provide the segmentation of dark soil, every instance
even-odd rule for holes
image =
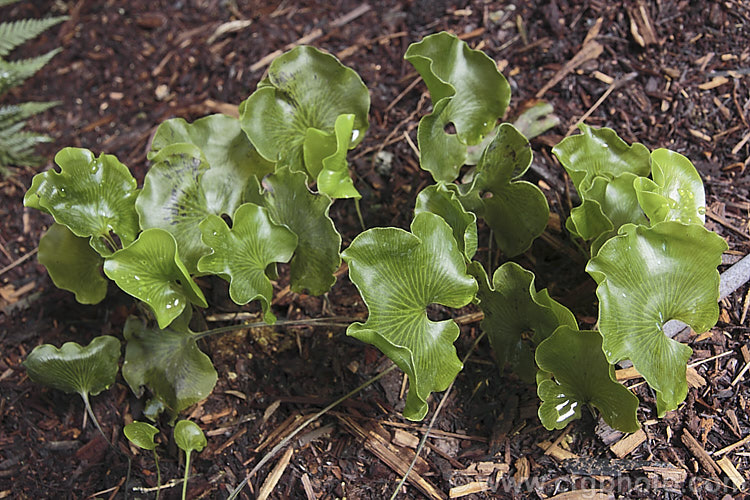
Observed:
[[[536,271],[538,284],[575,311],[588,328],[596,319],[594,284],[583,272],[584,262],[560,224],[570,209],[570,186],[549,151],[614,83],[618,85],[585,121],[591,125],[612,127],[627,141],[676,150],[690,157],[704,178],[709,202],[709,226],[728,240],[727,264],[748,252],[750,133],[750,4],[745,0],[694,2],[679,0],[609,2],[598,0],[499,1],[393,0],[370,2],[370,9],[343,24],[334,21],[365,4],[355,1],[154,0],[104,1],[41,0],[0,8],[2,20],[66,14],[71,18],[11,55],[25,58],[61,45],[63,51],[35,77],[2,100],[60,100],[61,104],[31,121],[31,127],[55,138],[39,150],[50,161],[59,147],[76,146],[117,155],[142,182],[150,136],[158,122],[177,116],[191,120],[214,112],[230,112],[254,90],[266,67],[251,70],[252,64],[310,34],[319,33],[310,43],[337,55],[362,76],[372,93],[371,127],[365,140],[350,156],[367,226],[408,226],[417,192],[429,183],[403,133],[416,142],[416,124],[429,109],[425,86],[402,56],[409,44],[440,30],[452,31],[496,60],[513,87],[509,120],[537,99],[536,94],[581,49],[587,33],[601,21],[596,40],[605,50],[596,58],[582,63],[544,93],[563,123],[534,142],[535,166],[528,179],[541,185],[550,200],[553,214],[548,232],[518,262]],[[622,436],[606,433],[589,414],[562,433],[545,431],[536,417],[536,389],[496,369],[485,340],[470,359],[440,413],[417,472],[446,496],[453,487],[469,484],[478,491],[465,498],[545,498],[572,490],[590,490],[572,498],[606,498],[607,493],[634,498],[740,498],[742,493],[723,471],[715,472],[683,440],[688,431],[709,454],[741,440],[750,430],[750,391],[745,376],[732,383],[747,362],[746,286],[721,303],[721,321],[707,334],[682,339],[694,349],[694,361],[722,355],[695,368],[705,381],[692,389],[680,409],[657,421],[653,393],[638,387],[645,441],[618,459],[608,445]],[[103,333],[119,336],[127,314],[137,312],[132,300],[111,286],[106,301],[96,306],[80,306],[69,293],[56,289],[35,257],[17,262],[34,250],[51,218],[22,206],[22,197],[37,169],[17,168],[0,186],[0,498],[153,498],[156,479],[151,455],[130,448],[120,432],[125,422],[142,418],[142,406],[122,380],[93,400],[94,411],[118,448],[110,450],[84,416],[81,399],[30,383],[20,362],[39,343],[87,342]],[[189,498],[224,498],[277,441],[300,424],[294,417],[311,414],[381,371],[387,362],[379,352],[346,336],[344,327],[305,327],[247,331],[208,338],[202,348],[211,355],[220,377],[213,395],[187,412],[207,433],[209,446],[194,458]],[[413,457],[402,432],[419,437],[421,425],[402,419],[401,375],[393,372],[302,432],[272,498],[389,498],[400,477],[374,450],[390,442],[398,457]],[[289,294],[278,297],[273,306],[279,318],[299,319],[334,315],[363,317],[366,312],[345,274],[326,299]],[[159,436],[162,474],[166,481],[182,477],[183,462],[164,422]],[[346,246],[359,231],[353,204],[339,200],[331,211]],[[211,314],[235,311],[220,281],[205,281]],[[750,449],[742,445],[724,455],[745,479],[750,471]],[[255,475],[242,495],[253,499],[279,459],[281,453]],[[466,320],[457,347],[463,357],[479,333],[477,321]],[[247,28],[216,38],[211,36],[222,23],[240,19],[253,20]],[[394,155],[390,170],[374,169],[374,154],[381,148]],[[488,231],[480,233],[480,259],[488,258]],[[531,478],[516,491],[508,490],[509,477]],[[401,498],[421,498],[426,494],[407,484]],[[160,498],[179,498],[179,487],[164,490]],[[370,433],[360,438],[351,422]],[[641,19],[651,23],[654,36],[649,35]],[[129,483],[126,455],[133,458]],[[577,458],[564,460],[561,449]],[[433,412],[441,397],[431,398]]]

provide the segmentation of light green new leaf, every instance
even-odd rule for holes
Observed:
[[[661,329],[668,320],[679,319],[699,333],[707,330],[716,323],[719,311],[717,303],[719,280],[717,269],[727,245],[722,238],[699,225],[670,221],[656,224],[650,228],[628,224],[621,227],[619,235],[608,240],[588,263],[586,270],[598,282],[597,293],[600,302],[599,315],[599,327],[604,340],[603,348],[609,362],[613,364],[629,358],[637,370],[657,392],[657,404],[659,416],[677,407],[687,394],[686,364],[692,352],[689,347],[667,337]]]
[[[704,224],[706,207],[705,194],[701,177],[689,159],[678,153],[663,148],[655,150],[651,153],[653,181],[647,178],[639,178],[635,183],[638,200],[646,213],[652,224],[672,220],[685,223]]]
[[[38,257],[39,262],[45,266],[54,284],[59,288],[73,292],[78,302],[84,304],[96,304],[103,300],[107,291],[107,280],[101,275],[101,270],[104,260],[89,244],[88,239],[76,236],[66,226],[54,223],[40,239]]]
[[[207,444],[207,441],[204,434],[198,425],[191,421],[185,420],[181,420],[176,425],[174,429],[174,436],[177,446],[185,452],[188,453],[195,451],[201,452]]]
[[[613,428],[625,432],[634,432],[640,428],[636,414],[639,402],[637,397],[624,386],[616,381],[614,367],[608,363],[602,350],[602,338],[598,331],[579,331],[568,326],[562,326],[556,330],[554,334],[539,344],[536,351],[536,360],[541,370],[551,373],[555,379],[540,380],[538,384],[538,395],[542,401],[538,413],[543,425],[549,430],[564,428],[570,421],[580,418],[582,405],[590,405],[597,408],[605,422]]]
[[[114,382],[119,367],[118,363],[120,356],[120,341],[113,336],[100,336],[93,339],[88,345],[84,347],[74,342],[67,342],[59,349],[49,344],[45,344],[35,347],[23,363],[31,380],[49,387],[69,393],[78,393],[86,402],[89,395],[95,396],[110,386]]]
[[[477,250],[477,232],[476,217],[474,213],[466,211],[458,199],[454,191],[449,190],[444,186],[438,184],[427,187],[418,194],[415,207],[415,215],[424,212],[430,212],[440,216],[451,226],[455,240],[469,262]]]
[[[158,126],[147,159],[154,160],[159,152],[168,146],[180,143],[191,143],[199,148],[211,169],[203,173],[200,182],[206,198],[206,205],[209,213],[218,214],[222,213],[232,214],[240,204],[244,187],[251,177],[261,178],[274,170],[274,164],[261,157],[242,130],[238,119],[220,114],[214,114],[196,120],[191,124],[181,118],[169,119]]]
[[[410,384],[403,416],[412,420],[420,420],[426,415],[428,408],[426,401],[431,392],[445,390],[462,368],[453,344],[459,334],[459,327],[451,320],[432,322],[425,311],[429,305],[435,303],[455,308],[466,306],[475,296],[477,289],[476,281],[466,273],[465,261],[453,238],[451,228],[440,216],[427,212],[416,214],[411,226],[411,233],[395,228],[376,228],[360,233],[342,255],[349,266],[349,276],[359,290],[369,310],[369,317],[365,323],[352,323],[346,333],[375,346],[390,358],[408,375]]]
[[[104,273],[111,279],[125,292],[147,303],[153,310],[160,327],[164,328],[180,315],[188,304],[192,303],[202,307],[207,307],[207,303],[201,291],[191,278],[189,272],[179,258],[176,241],[171,234],[161,229],[155,228],[145,230],[133,244],[117,252],[104,261]]]
[[[472,262],[469,267],[469,271],[477,280],[480,286],[477,295],[484,318],[481,323],[481,328],[487,335],[494,352],[496,360],[501,369],[508,363],[525,381],[533,382],[536,371],[536,365],[534,361],[534,349],[542,341],[547,338],[560,326],[566,326],[577,329],[577,323],[573,314],[565,307],[550,297],[546,289],[537,292],[534,283],[534,274],[513,262],[507,262],[495,271],[491,286],[485,270],[478,262]]]
[[[624,173],[616,177],[610,178],[599,176],[594,177],[589,187],[580,194],[584,203],[572,209],[570,218],[566,225],[570,231],[586,240],[593,240],[591,247],[591,254],[595,255],[603,243],[616,234],[621,226],[628,223],[648,225],[648,221],[639,204],[634,184],[637,180],[642,179],[631,173]]]
[[[270,324],[275,323],[275,317],[270,310],[273,288],[271,282],[264,272],[270,264],[278,262],[288,262],[297,246],[297,236],[285,227],[274,224],[270,219],[265,209],[251,203],[240,205],[232,218],[232,229],[218,216],[208,216],[200,225],[203,241],[211,250],[210,254],[202,257],[197,264],[200,272],[216,274],[230,282],[229,293],[232,300],[241,306],[255,299],[260,299],[265,321]]]
[[[650,169],[649,151],[643,144],[635,143],[630,147],[610,128],[596,129],[582,123],[579,127],[582,133],[565,138],[556,146],[552,150],[568,173],[576,188],[579,193],[587,189],[595,177],[600,176],[608,178],[613,178],[627,172],[644,177],[648,176]]]
[[[341,238],[328,214],[332,202],[330,198],[323,194],[314,194],[307,188],[305,175],[300,172],[291,172],[286,166],[266,178],[269,189],[263,196],[262,202],[274,223],[284,225],[297,235],[298,244],[290,263],[290,285],[292,290],[297,293],[307,292],[312,295],[319,295],[328,291],[335,282],[335,273],[341,263],[340,254]]]
[[[134,421],[126,425],[123,429],[123,433],[130,442],[143,449],[150,450],[154,450],[156,446],[154,438],[159,432],[157,428],[147,423],[138,421]]]
[[[549,217],[549,208],[546,198],[539,188],[528,182],[517,179],[524,174],[531,164],[532,154],[528,141],[510,124],[504,123],[499,128],[496,136],[482,155],[471,184],[459,187],[459,197],[464,206],[485,219],[494,232],[495,240],[502,251],[510,257],[523,253],[530,247],[534,239],[544,231]]]
[[[199,223],[208,215],[232,214],[241,201],[247,179],[227,177],[227,171],[222,169],[215,170],[221,175],[209,176],[209,166],[197,146],[185,143],[179,143],[166,146],[154,157],[154,163],[145,177],[143,189],[135,204],[140,220],[140,224],[143,229],[160,228],[172,234],[177,242],[181,258],[191,273],[196,272],[198,259],[210,250],[202,243]]]
[[[148,328],[139,318],[131,317],[126,322],[123,333],[127,342],[122,374],[132,391],[140,398],[144,394],[144,388],[148,388],[154,400],[147,405],[158,409],[152,412],[153,416],[161,409],[166,408],[172,421],[183,410],[207,397],[215,386],[218,376],[209,357],[200,350],[196,343],[194,334],[186,329],[182,331],[174,329],[161,329]]]
[[[29,190],[25,195],[24,202],[27,206],[40,207],[46,212],[52,215],[57,223],[67,226],[76,236],[89,237],[91,246],[102,256],[110,255],[117,248],[111,234],[116,234],[125,247],[136,238],[139,231],[138,220],[134,205],[138,192],[136,182],[127,167],[111,155],[102,154],[97,159],[90,150],[75,148],[64,148],[55,157],[55,161],[60,167],[60,172],[50,170],[36,175]]]
[[[370,103],[369,92],[356,72],[340,63],[335,57],[308,46],[299,46],[276,58],[270,65],[268,77],[259,84],[255,92],[240,105],[240,120],[242,128],[262,156],[272,162],[290,166],[293,171],[307,171],[314,179],[316,174],[307,168],[304,159],[304,144],[310,127],[330,136],[335,134],[335,121],[341,115],[354,114],[353,134],[349,148],[356,146],[362,139],[369,126],[367,120]]]
[[[418,132],[421,167],[431,172],[436,181],[450,182],[455,179],[466,158],[466,146],[477,144],[495,128],[497,120],[503,116],[510,100],[510,86],[492,59],[482,52],[471,48],[452,34],[441,32],[426,37],[409,47],[404,58],[411,63],[423,78],[430,92],[433,105],[433,113],[424,117],[420,122]],[[451,123],[455,126],[455,137],[445,132],[444,128]]]
[[[322,168],[317,177],[317,186],[319,191],[335,199],[344,198],[362,198],[354,186],[352,179],[349,175],[348,164],[346,156],[354,125],[355,115],[351,114],[337,116],[335,123],[335,129],[336,149],[328,156],[322,159]],[[310,131],[315,129],[307,129]]]

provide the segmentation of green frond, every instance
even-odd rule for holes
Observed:
[[[67,19],[67,15],[42,19],[25,19],[9,22],[0,23],[0,57],[5,57],[13,50],[25,42],[34,38],[49,28]]]
[[[12,4],[17,2],[20,0],[0,0],[0,7]]]
[[[0,96],[11,88],[19,85],[32,76],[55,56],[55,55],[62,50],[58,48],[38,57],[31,58],[13,61],[7,61],[0,59]]]
[[[10,165],[38,165],[43,161],[34,152],[34,148],[37,144],[52,141],[50,137],[32,132],[27,132],[19,130],[25,125],[25,122],[20,122],[7,129],[0,129],[0,172],[5,172]]]
[[[0,106],[0,132],[14,124],[24,120],[34,115],[60,104],[60,101],[52,102],[30,102],[19,104],[15,104]]]

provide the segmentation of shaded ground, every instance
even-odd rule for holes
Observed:
[[[548,150],[589,110],[588,124],[614,127],[626,141],[676,150],[691,158],[705,179],[709,203],[709,226],[730,242],[727,263],[748,252],[748,188],[750,93],[750,7],[746,1],[698,2],[667,0],[650,3],[589,1],[512,2],[378,1],[351,19],[341,18],[366,4],[353,1],[322,2],[184,1],[27,2],[0,10],[3,19],[67,13],[71,20],[24,47],[17,57],[34,55],[59,45],[65,50],[32,80],[6,97],[6,101],[59,99],[63,103],[32,122],[32,128],[52,134],[56,143],[40,150],[50,159],[64,145],[116,154],[142,181],[149,138],[158,122],[177,115],[191,120],[216,111],[229,112],[252,92],[266,67],[252,64],[306,36],[356,70],[372,91],[371,130],[351,157],[367,226],[408,226],[416,193],[429,182],[404,134],[416,142],[416,124],[429,105],[423,84],[402,57],[408,45],[429,33],[449,29],[496,60],[513,87],[510,118],[536,99],[538,93],[582,48],[587,34],[593,31],[602,53],[576,66],[544,93],[563,123],[533,143],[537,162],[529,180],[540,182],[553,207],[550,228],[518,262],[537,271],[537,280],[591,327],[596,313],[594,287],[560,223],[568,213],[570,189]],[[471,483],[477,497],[547,497],[570,490],[602,488],[629,497],[741,497],[738,487],[683,443],[688,431],[701,448],[713,453],[747,436],[750,392],[743,376],[733,383],[747,361],[746,286],[723,302],[720,322],[710,333],[683,339],[695,350],[693,362],[719,356],[695,367],[700,377],[681,409],[656,421],[653,394],[640,386],[642,442],[619,458],[608,446],[622,437],[603,432],[589,415],[562,433],[544,431],[536,417],[536,390],[497,372],[485,341],[466,365],[436,422],[436,430],[417,472],[442,492]],[[22,196],[35,171],[22,167],[0,185],[0,308],[0,498],[123,498],[128,465],[123,454],[110,451],[89,424],[82,430],[83,407],[78,399],[33,385],[19,364],[38,343],[86,342],[102,332],[120,336],[124,318],[135,309],[131,300],[111,287],[107,301],[95,307],[78,305],[70,294],[57,290],[35,258],[12,264],[32,251],[51,219],[22,207]],[[377,351],[345,336],[343,327],[302,327],[238,333],[209,338],[204,346],[220,374],[215,392],[189,413],[209,435],[209,447],[195,458],[190,497],[222,498],[297,421],[381,371],[385,361]],[[377,452],[391,444],[399,457],[411,457],[409,436],[419,436],[420,425],[402,419],[401,375],[394,372],[315,424],[297,440],[273,498],[388,498],[400,477]],[[366,313],[352,286],[343,276],[326,300],[292,294],[280,295],[274,304],[278,317],[360,316]],[[141,418],[141,406],[121,379],[111,390],[93,399],[95,411],[124,454],[132,455],[120,433],[125,420]],[[346,246],[358,232],[353,205],[339,200],[331,211]],[[169,433],[161,433],[162,473],[166,480],[181,477],[182,465]],[[143,488],[156,485],[151,456],[136,454],[129,486]],[[219,281],[205,283],[213,314],[235,310]],[[478,334],[478,324],[468,317],[456,346],[463,357]],[[742,446],[724,454],[747,480],[749,455]],[[245,29],[214,38],[220,24],[237,19],[253,20]],[[394,156],[389,169],[374,169],[373,154],[382,148]],[[276,458],[250,481],[255,493],[269,474]],[[518,492],[508,491],[506,477],[531,478]],[[480,233],[480,258],[488,258],[488,233]],[[178,487],[163,491],[162,498],[178,498]],[[409,485],[403,497],[425,495]]]

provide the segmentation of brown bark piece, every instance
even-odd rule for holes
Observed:
[[[538,99],[544,96],[544,94],[558,83],[576,68],[588,60],[595,59],[603,52],[603,46],[598,42],[591,40],[583,45],[581,49],[553,76],[551,80],[538,91],[535,97]]]
[[[548,500],[609,500],[615,498],[613,494],[601,489],[581,489],[583,490],[578,490],[561,493],[552,497]]]
[[[463,485],[451,488],[449,492],[449,498],[459,498],[467,495],[484,492],[490,489],[488,481],[475,481],[470,483]]]
[[[724,472],[730,479],[737,488],[741,490],[745,483],[745,479],[738,471],[732,463],[728,457],[724,457],[717,461],[717,464]]]
[[[689,431],[686,428],[683,432],[681,440],[708,473],[717,478],[721,471],[721,469],[712,458]]]
[[[610,446],[611,451],[619,458],[623,458],[629,454],[644,442],[646,441],[647,437],[643,429],[640,429],[634,433],[627,436]]]
[[[268,476],[258,491],[257,500],[266,500],[271,494],[281,478],[289,463],[294,451],[293,447],[289,447],[285,452],[277,464]]]

